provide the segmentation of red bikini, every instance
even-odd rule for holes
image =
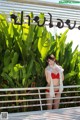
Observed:
[[[46,92],[50,92],[47,88],[46,91]],[[57,92],[59,92],[59,90],[54,91]]]
[[[59,79],[60,77],[59,73],[56,74],[52,73],[51,74],[52,79]]]

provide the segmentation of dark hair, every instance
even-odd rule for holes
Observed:
[[[47,61],[48,59],[55,60],[55,57],[51,57],[50,55],[48,56],[47,57]]]
[[[55,56],[53,54],[49,54],[51,55],[48,55],[46,59],[49,60],[47,59],[55,60]]]
[[[55,60],[55,63],[59,65],[59,64],[54,55],[52,54],[51,54],[47,56],[46,59],[47,61],[48,59]],[[48,65],[48,62],[46,61],[46,65]],[[54,56],[51,56],[52,55]]]

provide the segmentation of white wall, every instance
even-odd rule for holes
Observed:
[[[74,50],[75,49],[77,45],[79,45],[78,49],[80,52],[80,30],[79,30],[75,28],[76,29],[70,30],[69,31],[67,35],[67,39],[66,42],[74,41],[73,42],[72,50]],[[59,34],[64,32],[67,28],[63,28],[61,29],[53,27],[54,28],[50,28],[47,26],[48,31],[49,31],[53,34],[51,35],[55,35],[56,32],[58,34],[59,36]]]

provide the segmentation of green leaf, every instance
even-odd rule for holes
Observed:
[[[76,75],[78,73],[74,71],[70,71],[72,72],[66,74],[65,77],[65,79],[68,79]]]

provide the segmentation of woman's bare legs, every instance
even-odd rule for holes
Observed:
[[[59,108],[60,98],[61,97],[61,93],[55,93],[55,98],[59,98],[58,99],[54,99],[54,104],[53,109],[58,109]]]
[[[52,109],[52,105],[53,101],[54,100],[50,99],[50,95],[47,91],[46,94],[46,98],[50,100],[47,100],[47,104],[51,104],[49,105],[47,105],[47,109],[49,110]]]
[[[49,92],[46,92],[46,98],[50,100],[47,100],[47,104],[50,104],[46,106],[48,107],[47,108],[48,110],[53,108],[54,109],[58,109],[59,107],[60,99],[61,95],[62,94],[58,92],[56,93],[55,94],[55,98],[57,99],[54,99],[54,105],[52,105],[53,103],[53,99],[49,99],[51,98]]]

